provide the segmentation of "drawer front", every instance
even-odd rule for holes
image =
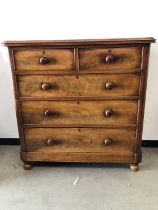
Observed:
[[[16,50],[14,53],[15,62],[15,66],[16,70],[73,70],[74,68],[74,50],[72,49],[35,49],[31,50]]]
[[[22,117],[24,124],[30,124],[51,125],[109,125],[132,124],[136,124],[137,118],[137,100],[108,100],[106,101],[21,101]]]
[[[115,70],[119,69],[124,70],[139,69],[141,68],[142,52],[142,48],[138,47],[130,47],[128,48],[102,48],[98,49],[92,48],[94,49],[80,49],[79,51],[80,65],[80,70]]]
[[[103,152],[106,154],[124,155],[133,153],[136,142],[136,132],[134,128],[128,128],[124,129],[112,128],[114,129],[108,128],[57,128],[29,128],[25,130],[25,136],[26,150],[29,152],[41,152],[45,153],[58,152]]]
[[[139,79],[140,81],[139,75],[129,74],[124,74],[116,75],[112,74],[108,75],[103,74],[97,75],[92,75],[82,75],[76,76],[72,75],[68,76],[67,75],[61,76],[55,76],[51,75],[47,76],[46,75],[32,76],[34,75],[26,76],[19,76],[18,79],[19,92],[21,97],[64,97],[69,96],[67,97],[84,96],[110,96],[114,97],[123,96],[139,96]]]

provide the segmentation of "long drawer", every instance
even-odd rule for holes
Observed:
[[[21,97],[70,97],[85,96],[89,96],[93,97],[96,96],[114,97],[123,96],[139,96],[139,84],[140,78],[138,74],[118,74],[120,75],[114,74],[93,74],[91,75],[87,74],[85,75],[77,75],[79,76],[71,75],[62,75],[64,76],[59,75],[53,76],[55,75],[28,75],[18,77],[18,82],[19,92]]]
[[[106,154],[124,155],[128,155],[133,153],[135,142],[136,144],[136,132],[134,128],[120,128],[122,129],[114,128],[112,129],[110,128],[56,128],[29,128],[24,130],[25,138],[26,150],[29,152],[39,152],[43,153],[60,152],[102,152]]]
[[[23,124],[29,124],[52,125],[107,125],[111,125],[132,124],[137,124],[137,108],[138,104],[137,100],[117,100],[95,101],[79,101],[21,101],[22,118]]]

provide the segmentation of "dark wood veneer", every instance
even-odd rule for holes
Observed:
[[[39,41],[9,41],[3,42],[3,45],[8,46],[11,65],[15,96],[15,101],[21,148],[21,158],[24,162],[24,169],[31,169],[31,165],[33,161],[74,162],[106,162],[127,163],[131,164],[130,168],[134,171],[138,171],[138,163],[141,162],[141,148],[146,86],[150,43],[155,42],[155,38],[147,38],[123,39],[87,40]]]

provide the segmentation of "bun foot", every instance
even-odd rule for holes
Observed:
[[[136,172],[140,169],[139,168],[138,164],[131,164],[130,167],[131,171]]]
[[[32,168],[32,163],[24,163],[24,167],[23,165],[24,169],[25,170],[31,170]]]

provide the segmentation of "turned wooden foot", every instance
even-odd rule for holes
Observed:
[[[139,168],[138,164],[131,164],[130,167],[131,171],[136,172],[140,169]]]
[[[32,168],[32,163],[28,162],[30,163],[26,162],[25,162],[23,167],[24,167],[25,170],[31,170]]]

